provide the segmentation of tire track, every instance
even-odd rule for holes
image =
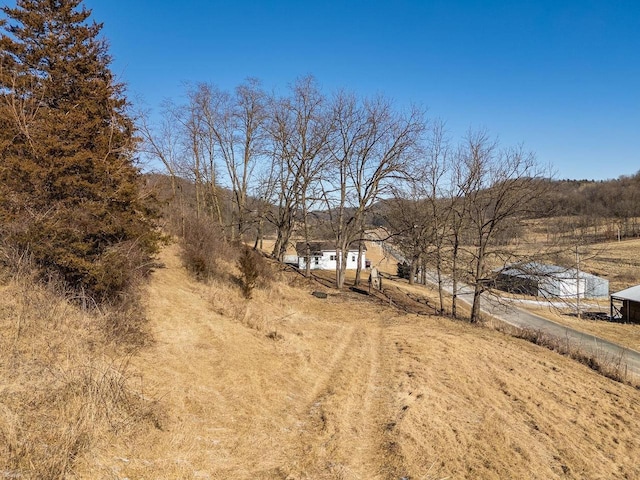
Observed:
[[[353,327],[350,336],[336,354],[334,363],[322,388],[318,388],[311,397],[307,411],[303,415],[301,429],[295,445],[297,462],[291,466],[288,479],[363,479],[392,478],[384,473],[389,467],[389,452],[385,444],[383,431],[390,415],[390,399],[388,371],[382,363],[383,329],[379,321],[362,321]]]

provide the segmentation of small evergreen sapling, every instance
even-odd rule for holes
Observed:
[[[241,283],[241,287],[244,297],[248,299],[252,298],[252,293],[257,284],[258,279],[260,275],[260,261],[263,261],[256,252],[244,246],[238,260],[238,268],[240,269],[241,275],[240,281]]]

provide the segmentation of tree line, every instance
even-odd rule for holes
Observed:
[[[257,79],[249,79],[230,91],[203,82],[187,87],[185,101],[167,101],[154,123],[148,115],[133,116],[122,85],[113,78],[106,41],[99,37],[101,25],[94,22],[80,0],[18,0],[16,8],[2,7],[6,18],[0,24],[0,243],[3,260],[28,254],[46,276],[60,276],[71,288],[100,302],[116,300],[132,281],[127,272],[148,271],[159,238],[154,201],[143,187],[136,159],[140,153],[159,162],[170,180],[172,204],[184,235],[190,209],[197,219],[219,227],[223,241],[244,241],[260,246],[266,233],[273,234],[272,257],[282,261],[291,241],[332,240],[340,253],[366,239],[373,220],[386,229],[380,234],[395,245],[407,260],[410,281],[423,279],[431,270],[441,287],[441,311],[443,278],[452,278],[454,291],[452,313],[456,314],[456,291],[461,281],[474,287],[473,320],[479,316],[479,301],[497,257],[506,262],[514,250],[503,247],[519,234],[523,219],[579,209],[592,217],[612,216],[623,219],[621,236],[635,231],[637,175],[599,186],[550,181],[550,174],[523,146],[504,146],[483,130],[471,131],[456,141],[447,135],[444,122],[427,118],[425,110],[415,106],[400,108],[384,95],[368,97],[342,90],[326,93],[312,76],[298,78],[282,93],[267,92]],[[346,256],[341,254],[335,281],[340,289],[345,283]],[[307,276],[311,253],[307,246]]]
[[[181,197],[178,179],[187,176],[195,185],[195,212],[217,223],[228,240],[253,241],[258,246],[267,228],[276,238],[270,255],[281,261],[293,237],[307,245],[307,276],[310,268],[310,241],[327,238],[335,243],[341,261],[336,269],[336,285],[341,289],[345,281],[346,253],[350,246],[365,240],[372,215],[383,215],[387,240],[396,244],[409,260],[412,281],[431,264],[437,274],[442,299],[445,274],[453,279],[455,292],[461,279],[475,287],[472,320],[479,318],[480,300],[489,268],[488,257],[499,254],[495,247],[518,229],[518,222],[533,215],[543,204],[542,199],[549,186],[549,172],[538,164],[534,155],[521,146],[503,147],[485,131],[471,131],[454,146],[442,121],[428,119],[424,110],[414,106],[402,110],[384,96],[366,97],[342,90],[326,94],[311,75],[297,79],[283,95],[268,94],[255,79],[248,80],[229,93],[209,83],[189,86],[184,104],[166,102],[157,126],[142,115],[141,129],[147,154],[160,161],[171,178],[172,191],[177,198]],[[456,293],[451,312],[456,315]],[[356,284],[362,273],[357,269]]]
[[[551,234],[560,235],[568,230],[572,230],[576,232],[587,241],[592,242],[638,237],[640,233],[640,172],[630,175],[622,175],[615,179],[597,181],[591,180],[553,180],[553,188],[546,200],[551,208],[547,209],[550,215],[572,217],[569,221],[559,225],[557,231]]]

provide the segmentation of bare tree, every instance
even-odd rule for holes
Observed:
[[[273,199],[275,206],[273,214],[268,216],[268,220],[276,227],[276,238],[272,252],[272,257],[282,262],[292,233],[298,206],[299,197],[297,193],[299,186],[299,180],[295,172],[290,169],[284,145],[287,134],[286,119],[281,101],[275,100],[272,105],[269,129],[273,147],[272,160],[273,167],[270,173],[269,184],[273,186],[272,190],[274,195]]]
[[[421,225],[423,231],[430,227],[430,244],[433,248],[433,260],[438,288],[439,302],[439,311],[444,313],[444,279],[443,275],[446,241],[451,235],[450,220],[453,212],[450,191],[450,185],[445,184],[451,168],[451,153],[444,122],[440,120],[431,122],[422,161],[412,176],[415,187],[425,200],[425,207],[428,212],[427,219],[428,225]],[[427,252],[423,251],[423,258],[424,262],[422,270],[424,284],[427,267]]]
[[[464,143],[457,150],[452,166],[447,198],[448,221],[449,231],[447,238],[450,251],[449,259],[452,285],[452,296],[451,313],[452,317],[457,318],[458,296],[461,273],[459,265],[463,237],[468,226],[469,202],[471,198],[470,193],[474,187],[474,171],[468,168],[467,164],[462,160],[466,154]]]
[[[138,117],[137,130],[142,138],[141,150],[152,158],[160,161],[166,172],[170,177],[172,193],[174,197],[177,195],[177,182],[181,161],[181,151],[176,129],[169,119],[167,115],[163,115],[158,126],[154,127],[149,124],[149,112],[142,112]]]
[[[264,125],[266,121],[266,97],[257,79],[250,79],[236,88],[234,96],[209,84],[199,84],[197,98],[203,121],[203,135],[208,140],[207,145],[211,144],[211,155],[213,159],[213,149],[217,149],[218,154],[224,162],[233,199],[231,213],[231,240],[235,239],[236,235],[242,240],[248,225],[248,194],[254,168],[264,149]]]
[[[307,245],[306,260],[306,275],[310,274],[310,237],[308,216],[311,206],[318,200],[311,187],[318,181],[325,163],[327,144],[331,130],[330,118],[326,113],[326,98],[319,89],[313,77],[302,77],[292,87],[291,96],[274,102],[272,123],[270,128],[278,170],[279,185],[277,226],[278,233],[273,252],[275,258],[282,259],[293,231],[295,217],[300,209],[304,240]]]
[[[530,215],[532,207],[546,190],[548,183],[544,170],[537,164],[533,153],[527,152],[520,146],[503,149],[499,149],[498,142],[490,138],[485,131],[469,133],[460,152],[458,160],[463,167],[464,183],[461,187],[464,193],[470,245],[471,266],[468,278],[473,287],[474,291],[470,322],[477,322],[480,318],[481,295],[488,287],[492,268],[491,257],[497,257],[502,262],[513,253],[506,249],[502,250],[495,248],[501,235],[525,216]]]
[[[180,144],[180,140],[176,126],[172,121],[172,116],[165,111],[161,116],[159,124],[154,129],[149,122],[150,112],[142,112],[138,115],[137,130],[142,138],[141,149],[147,156],[160,162],[170,179],[172,199],[178,202],[180,231],[183,236],[185,232],[185,202],[184,193],[179,181],[179,173],[183,160],[182,156],[183,152]]]
[[[392,240],[394,244],[402,253],[409,263],[408,276],[409,284],[414,284],[420,264],[428,250],[434,241],[434,234],[432,220],[426,199],[411,181],[408,188],[394,189],[394,198],[385,202],[384,215],[389,231],[388,240]]]
[[[415,159],[424,127],[423,112],[415,108],[406,113],[395,111],[389,101],[381,97],[361,101],[353,95],[342,92],[335,97],[333,108],[334,137],[330,143],[333,168],[332,175],[325,180],[324,197],[331,215],[339,261],[336,270],[336,286],[342,289],[347,262],[346,254],[351,243],[362,238],[365,218],[374,203],[389,190],[393,180],[404,177],[411,161]],[[356,273],[356,283],[358,282],[360,269]]]
[[[274,197],[274,192],[276,188],[276,180],[277,162],[265,162],[261,164],[264,168],[259,171],[256,176],[257,177],[252,189],[251,204],[251,210],[255,218],[255,235],[254,249],[263,249],[263,244],[265,229],[265,221],[271,217],[273,210],[273,206],[271,202]]]

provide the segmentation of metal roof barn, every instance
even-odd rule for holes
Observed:
[[[606,279],[572,268],[568,268],[555,265],[548,265],[535,262],[512,264],[499,272],[496,279],[497,288],[507,291],[535,296],[567,298],[571,297],[592,298],[607,298],[609,294],[609,283]]]

